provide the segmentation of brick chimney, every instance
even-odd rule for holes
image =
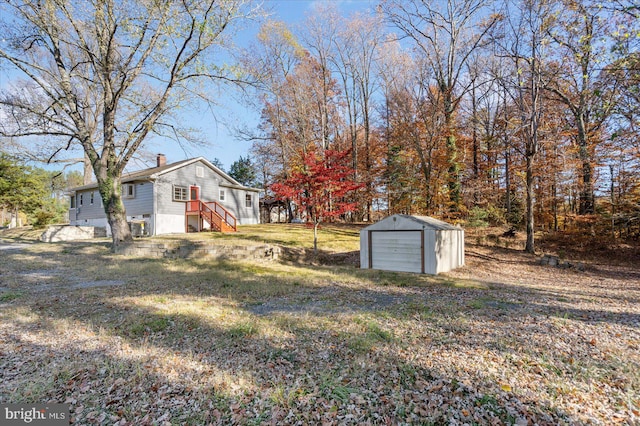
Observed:
[[[163,154],[157,154],[157,167],[160,167],[166,165],[166,156]]]

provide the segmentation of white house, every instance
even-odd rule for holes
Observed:
[[[146,235],[193,232],[204,230],[233,231],[238,224],[256,224],[260,222],[259,205],[259,189],[244,186],[202,157],[190,159],[166,165],[165,155],[158,154],[156,167],[150,168],[127,174],[122,176],[122,193],[128,221],[132,223],[132,228]],[[104,227],[110,232],[97,184],[93,183],[69,189],[70,200],[69,219],[71,225]]]
[[[413,216],[397,214],[386,218],[361,230],[360,235],[360,260],[361,268],[420,273],[435,274],[446,272],[464,265],[464,230],[460,228],[427,216]]]

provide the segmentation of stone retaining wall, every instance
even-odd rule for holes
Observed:
[[[136,256],[160,258],[201,258],[203,257],[217,259],[244,260],[264,260],[269,261],[279,259],[281,252],[280,247],[265,244],[253,245],[234,245],[217,242],[207,241],[151,242],[147,241],[136,241],[134,244],[118,248],[117,253],[130,256]]]
[[[107,237],[106,230],[104,227],[83,226],[59,225],[48,226],[50,227],[40,236],[41,241],[46,242],[58,242],[78,240],[84,240],[96,238]]]

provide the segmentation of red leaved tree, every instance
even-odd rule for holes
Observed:
[[[318,225],[327,218],[336,217],[355,210],[358,203],[348,201],[355,199],[351,194],[363,186],[354,181],[354,170],[349,166],[351,150],[340,151],[328,149],[323,151],[322,155],[312,151],[302,155],[303,162],[300,168],[291,172],[290,177],[283,181],[273,184],[271,188],[278,198],[291,200],[296,203],[299,209],[306,212],[307,220],[312,222],[314,226],[314,251],[317,251],[317,235]]]

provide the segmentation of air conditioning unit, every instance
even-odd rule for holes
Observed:
[[[149,235],[149,228],[145,220],[139,220],[137,221],[132,221],[128,222],[131,233],[133,237],[144,237]]]

